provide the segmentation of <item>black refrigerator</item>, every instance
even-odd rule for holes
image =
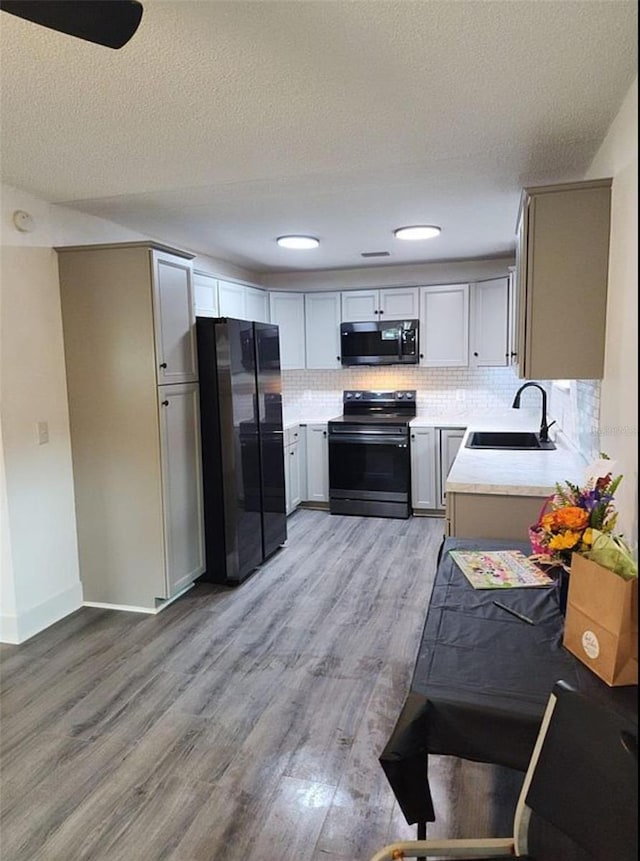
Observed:
[[[228,318],[197,317],[196,324],[199,371],[205,531],[206,571],[202,579],[218,583],[239,584],[286,541],[286,528],[282,404],[278,326]]]

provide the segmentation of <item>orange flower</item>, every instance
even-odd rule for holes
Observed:
[[[589,520],[589,516],[587,511],[576,506],[569,506],[560,509],[555,512],[555,525],[561,529],[578,530],[582,530],[587,527]]]

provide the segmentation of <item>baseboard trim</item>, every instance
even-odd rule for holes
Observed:
[[[194,587],[194,583],[190,583],[175,595],[170,598],[161,601],[156,607],[152,608],[133,605],[126,605],[103,602],[84,601],[83,606],[87,607],[145,614],[156,615]]]
[[[69,588],[36,606],[17,616],[9,615],[0,617],[0,642],[18,645],[21,644],[80,608],[83,604],[82,597],[82,584],[78,582]]]

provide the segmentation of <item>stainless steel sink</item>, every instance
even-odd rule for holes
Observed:
[[[556,446],[553,442],[540,440],[540,434],[532,432],[471,432],[465,446],[472,449],[532,450],[555,450]]]

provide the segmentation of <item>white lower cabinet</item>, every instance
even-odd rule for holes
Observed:
[[[411,455],[412,507],[416,509],[431,510],[437,508],[436,485],[436,428],[417,427],[411,429],[410,435]]]
[[[465,433],[465,428],[443,428],[438,430],[439,440],[438,475],[438,506],[444,508],[446,500],[446,492],[445,490],[447,477],[457,454]]]
[[[449,428],[411,427],[411,442],[412,506],[414,510],[441,511],[445,505],[445,489],[447,477],[465,433],[465,428]]]
[[[167,595],[172,596],[194,580],[204,569],[203,501],[202,492],[200,437],[199,391],[198,383],[189,383],[158,387],[159,404],[160,450],[161,463]]]
[[[329,499],[328,437],[327,423],[320,424],[307,424],[306,429],[306,501],[327,503]]]
[[[290,428],[286,428],[284,433],[285,483],[286,515],[291,514],[298,506],[302,500],[302,456],[303,450],[300,443],[300,426],[295,426]]]

